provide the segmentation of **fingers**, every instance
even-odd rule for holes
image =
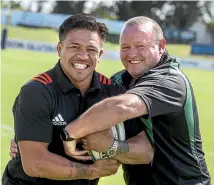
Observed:
[[[11,139],[11,147],[19,148],[18,147],[18,146],[14,139]]]
[[[122,164],[118,161],[114,159],[100,159],[95,162],[97,163],[105,163],[102,165],[118,165]]]
[[[119,164],[120,162],[114,159],[104,159],[102,160],[107,160],[105,161],[109,164],[113,164],[111,165],[115,164]]]
[[[82,145],[83,149],[87,150],[91,150],[90,149],[88,145],[83,145],[85,144]]]
[[[12,159],[16,158],[16,154],[11,152],[9,154],[11,158]]]
[[[76,150],[71,153],[69,153],[69,157],[70,156],[75,159],[84,161],[91,160],[92,160],[92,157],[88,155],[89,151],[87,150]]]
[[[70,152],[77,150],[76,149],[76,140],[72,140],[74,141],[63,141],[63,143],[65,150],[69,151]]]
[[[75,159],[85,161],[92,160],[92,157],[88,155],[84,156],[80,156],[72,155],[71,157]]]
[[[74,153],[76,150],[76,140],[72,140],[74,141],[63,141],[63,143],[64,149],[66,154],[70,156],[73,155],[74,155]]]
[[[16,147],[10,146],[10,152],[12,153],[16,153],[14,154],[18,153],[18,148]]]
[[[82,138],[81,141],[83,145],[87,146],[88,144],[87,139],[86,138]]]
[[[71,157],[75,159],[84,161],[91,160],[92,160],[92,157],[88,155],[88,152],[90,151],[86,150],[78,150],[76,147],[76,141],[75,143],[72,141],[65,142],[65,140],[63,143],[65,151],[66,154]]]
[[[84,155],[89,153],[89,151],[87,150],[77,150],[73,152],[73,155],[78,156]]]
[[[86,150],[90,150],[90,149],[88,145],[87,139],[86,138],[82,138],[81,141],[83,145],[81,146]]]
[[[18,153],[18,146],[14,139],[11,139],[10,151],[9,156],[10,154],[11,159],[16,158],[16,154]]]

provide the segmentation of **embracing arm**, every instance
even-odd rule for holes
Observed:
[[[63,157],[52,153],[47,150],[48,144],[39,142],[29,141],[20,141],[18,143],[21,155],[23,168],[25,173],[29,176],[34,177],[44,178],[56,180],[66,180],[87,179],[91,180],[93,179],[102,177],[112,175],[116,173],[120,164],[117,160],[111,159],[102,160],[98,160],[94,163],[90,165],[82,164],[70,161]]]
[[[91,108],[84,113],[76,120],[66,126],[66,129],[70,135],[74,138],[81,138],[93,133],[105,130],[119,123],[129,119],[144,115],[148,113],[147,108],[144,102],[138,95],[132,94],[125,94],[113,97],[112,97],[105,99],[91,107]]]
[[[142,132],[135,136],[131,138],[124,142],[124,141],[119,142],[119,151],[121,150],[124,151],[124,152],[113,157],[115,159],[119,161],[124,164],[147,164],[151,162],[153,160],[154,152],[151,144],[147,137],[145,132],[143,130]],[[126,151],[122,148],[128,148],[128,151]],[[128,147],[126,146],[127,144],[128,146]]]
[[[186,99],[186,85],[182,75],[177,73],[173,73],[169,75],[165,75],[163,78],[159,78],[158,75],[151,75],[148,79],[147,77],[140,79],[138,83],[129,90],[125,94],[113,97],[108,98],[96,104],[84,113],[76,120],[71,124],[69,124],[66,128],[71,137],[77,138],[81,138],[92,133],[93,133],[107,129],[117,124],[126,120],[148,114],[150,118],[155,116],[177,112],[179,112],[182,110],[184,103]]]
[[[77,163],[70,161],[67,159],[58,155],[52,153],[48,151],[47,146],[48,148],[48,143],[37,142],[33,141],[20,141],[18,142],[20,153],[21,155],[23,168],[25,172],[28,176],[35,177],[52,179],[57,180],[65,180],[84,179],[88,179],[93,178],[93,172],[89,165],[86,165]]]

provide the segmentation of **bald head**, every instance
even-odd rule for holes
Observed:
[[[139,16],[132,18],[125,22],[124,30],[127,26],[136,25],[140,25],[145,26],[150,29],[150,30],[153,34],[155,42],[156,41],[160,41],[164,38],[163,36],[163,32],[161,28],[158,24],[158,23],[151,19],[147,17],[143,16]],[[147,31],[146,29],[145,31]]]

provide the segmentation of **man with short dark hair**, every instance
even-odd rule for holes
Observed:
[[[120,122],[140,116],[141,124],[145,125],[148,135],[153,142],[155,151],[151,174],[153,180],[148,184],[161,185],[210,185],[210,178],[202,149],[201,138],[199,130],[199,124],[197,108],[192,87],[187,77],[180,71],[178,63],[175,58],[170,56],[166,50],[166,42],[163,36],[163,33],[159,25],[153,20],[146,17],[140,16],[128,20],[125,24],[120,36],[120,53],[121,61],[126,69],[113,76],[116,82],[123,84],[128,90],[125,94],[107,98],[96,104],[71,123],[67,125],[65,129],[72,138],[76,139],[86,137],[86,143],[89,143],[83,148],[90,149],[94,147],[90,145],[90,140],[87,141],[87,135],[104,130]],[[141,169],[145,166],[142,165],[138,168],[125,166],[125,179],[127,184],[143,184],[143,178],[140,177]],[[116,159],[125,157],[126,153],[116,155],[112,157]],[[134,176],[137,178],[129,180]]]
[[[38,75],[22,87],[20,92],[14,104],[13,111],[15,122],[15,139],[18,143],[19,153],[16,158],[11,160],[6,167],[2,180],[3,185],[21,184],[25,185],[34,184],[79,185],[96,185],[98,182],[98,178],[115,174],[120,164],[117,160],[111,159],[98,160],[93,163],[91,160],[87,161],[81,161],[77,159],[87,160],[92,158],[84,155],[88,153],[80,147],[80,151],[76,150],[73,155],[67,156],[66,147],[64,151],[63,144],[70,141],[71,137],[62,137],[65,133],[64,127],[70,122],[74,120],[95,103],[107,97],[114,96],[123,93],[125,89],[121,86],[111,82],[111,80],[100,74],[95,71],[96,65],[103,52],[102,46],[108,31],[105,24],[96,21],[95,17],[80,14],[68,17],[61,25],[59,31],[59,42],[57,46],[58,55],[60,59],[54,68],[44,73]],[[142,151],[140,146],[134,149],[130,148],[131,155],[137,154],[136,158],[143,155],[147,156],[151,156],[146,163],[150,162],[153,155],[153,150],[143,130],[140,134],[143,141],[148,148]],[[129,143],[139,146],[139,144],[133,140],[121,142],[126,148]],[[129,153],[129,150],[124,151]]]

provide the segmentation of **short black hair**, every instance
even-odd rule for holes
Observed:
[[[85,14],[77,14],[70,16],[60,25],[59,30],[59,41],[63,41],[65,39],[68,32],[73,29],[84,29],[92,31],[98,33],[102,40],[103,41],[104,41],[108,33],[108,29],[104,23],[100,22],[98,22],[94,16]]]

